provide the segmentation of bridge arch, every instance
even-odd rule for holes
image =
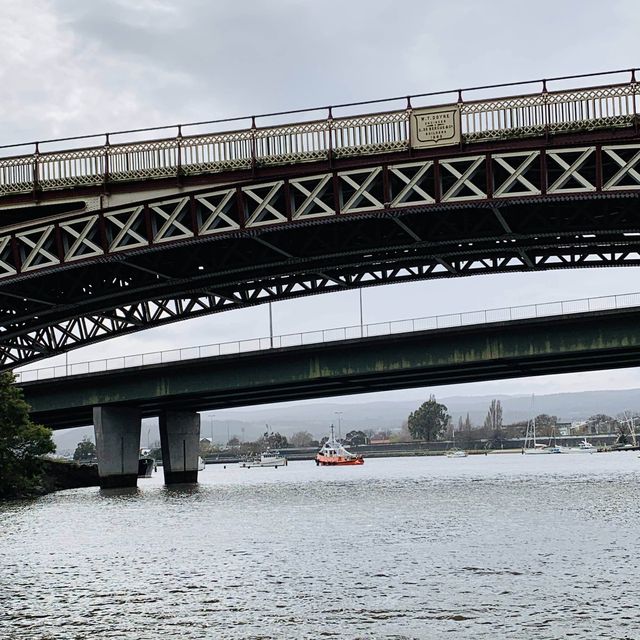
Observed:
[[[459,102],[437,108],[451,111],[456,144],[415,145],[413,123],[420,111],[410,103],[405,110],[338,119],[330,112],[327,120],[226,133],[223,140],[210,136],[118,145],[2,159],[0,186],[0,368],[7,369],[115,336],[185,319],[271,301],[396,282],[495,273],[640,264],[640,135],[638,131],[638,91],[633,73],[631,81],[578,90],[537,93],[489,101]],[[215,156],[205,161],[197,155],[208,149]]]

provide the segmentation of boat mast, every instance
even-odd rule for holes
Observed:
[[[532,429],[533,443],[535,449],[537,443],[536,440],[536,420],[534,406],[534,394],[532,394],[531,404],[532,422]]]

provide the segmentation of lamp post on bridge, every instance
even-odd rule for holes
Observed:
[[[338,416],[338,439],[341,440],[341,416],[343,412],[341,411],[337,411],[333,413]]]
[[[273,322],[272,307],[272,303],[270,300],[268,304],[269,314],[269,330],[270,344],[270,348],[273,348]]]

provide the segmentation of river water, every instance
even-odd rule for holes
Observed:
[[[527,456],[506,453],[451,459],[440,457],[368,459],[363,467],[319,468],[312,462],[296,462],[279,469],[243,469],[213,465],[201,473],[198,487],[165,489],[161,470],[133,491],[68,490],[34,500],[0,505],[0,639],[17,640],[281,639],[286,638],[394,639],[640,639],[639,509],[640,460],[635,452],[587,455]]]

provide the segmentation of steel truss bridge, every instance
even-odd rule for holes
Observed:
[[[480,274],[640,264],[640,135],[639,131],[640,93],[634,70],[520,83],[477,88],[233,120],[179,125],[168,136],[165,130],[131,131],[5,147],[0,162],[0,370],[12,368],[111,337],[183,319],[275,300],[388,283]]]

